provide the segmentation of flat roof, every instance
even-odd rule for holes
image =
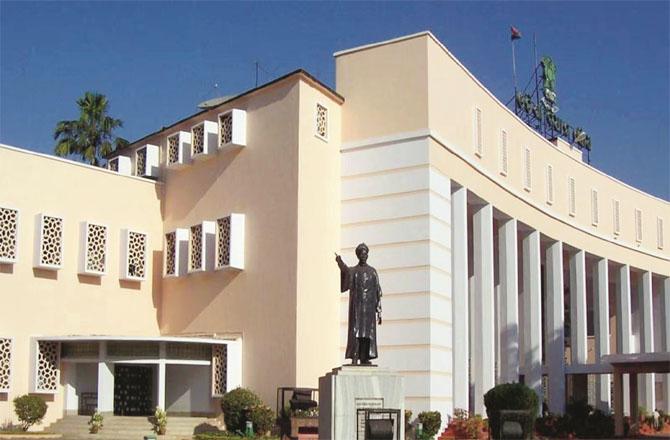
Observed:
[[[42,341],[72,342],[83,341],[117,341],[140,342],[167,342],[190,343],[199,343],[217,345],[225,345],[235,341],[234,337],[225,339],[214,337],[204,337],[200,336],[196,337],[157,336],[153,337],[133,336],[97,335],[67,335],[65,336],[36,336],[33,338]]]

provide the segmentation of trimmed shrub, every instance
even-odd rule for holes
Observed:
[[[437,411],[427,411],[419,413],[417,419],[422,424],[423,430],[423,437],[429,439],[433,437],[438,434],[439,429],[441,425],[441,414]]]
[[[225,394],[222,399],[221,405],[227,430],[233,432],[237,431],[244,432],[247,419],[249,413],[249,409],[262,404],[261,400],[253,391],[243,388],[237,388]]]
[[[33,425],[41,422],[45,415],[47,410],[47,405],[43,399],[39,396],[26,394],[15,398],[13,401],[16,414],[21,423],[22,430],[26,431]]]
[[[484,401],[486,408],[490,429],[490,434],[492,438],[499,438],[500,434],[500,410],[524,410],[529,412],[529,416],[520,421],[526,438],[530,438],[533,434],[534,424],[538,414],[538,398],[534,391],[525,385],[518,383],[509,383],[496,386],[488,391],[484,396]]]
[[[252,422],[254,431],[257,435],[261,436],[267,434],[271,430],[275,423],[275,416],[273,410],[269,407],[265,405],[257,405],[249,408],[248,416],[248,420]]]

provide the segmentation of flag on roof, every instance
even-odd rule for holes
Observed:
[[[511,40],[513,41],[522,37],[521,33],[518,29],[513,26],[512,25],[510,29],[511,33]]]

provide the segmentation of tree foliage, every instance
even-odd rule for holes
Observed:
[[[57,142],[54,150],[55,154],[62,157],[67,156],[78,156],[84,161],[96,166],[101,166],[104,157],[116,149],[126,146],[128,141],[114,135],[114,130],[123,126],[122,121],[108,115],[109,102],[104,95],[91,92],[85,92],[84,96],[78,99],[77,103],[80,112],[79,119],[58,121],[54,131],[54,138]]]
[[[17,397],[13,400],[15,412],[21,423],[22,428],[25,432],[34,424],[41,422],[47,411],[47,405],[43,399],[39,396],[27,394]]]

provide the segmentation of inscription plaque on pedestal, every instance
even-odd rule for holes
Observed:
[[[355,405],[357,416],[357,423],[358,439],[365,439],[365,414],[358,411],[360,409],[380,409],[384,408],[384,398],[355,398]]]

